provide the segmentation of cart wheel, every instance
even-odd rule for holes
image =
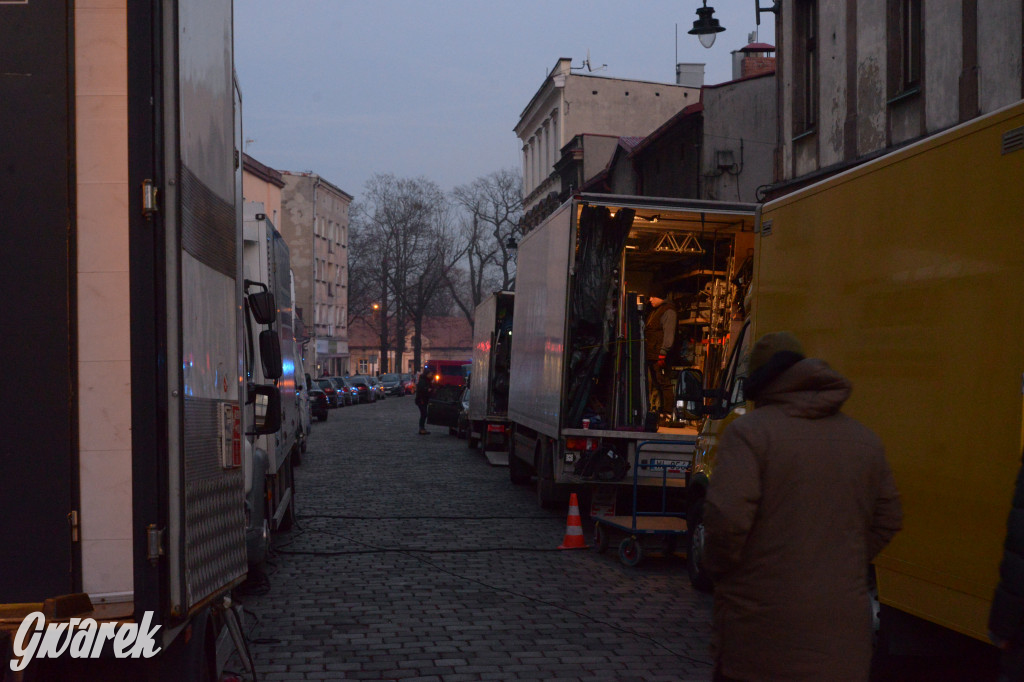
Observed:
[[[637,539],[631,537],[623,540],[619,546],[619,555],[622,562],[627,566],[634,567],[639,564],[642,558],[642,551],[640,543]]]
[[[607,550],[609,543],[608,533],[600,523],[595,523],[594,532],[594,548],[596,552],[603,553]]]

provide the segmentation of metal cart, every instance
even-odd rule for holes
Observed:
[[[633,470],[632,505],[632,515],[601,517],[594,519],[594,547],[599,552],[605,552],[609,545],[609,531],[613,529],[627,535],[618,546],[620,560],[629,567],[637,566],[643,557],[641,537],[656,536],[665,541],[669,553],[673,552],[679,538],[687,532],[686,513],[667,512],[667,484],[669,470],[679,465],[668,463],[641,463],[640,455],[644,446],[656,443],[662,445],[669,443],[687,445],[692,441],[640,441],[636,447]],[[640,469],[661,471],[662,490],[660,511],[638,511],[638,486]]]

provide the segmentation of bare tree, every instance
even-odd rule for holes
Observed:
[[[361,300],[349,303],[353,313],[371,314],[376,323],[373,328],[379,333],[382,371],[388,371],[388,355],[394,342],[396,351],[396,363],[400,370],[408,322],[415,328],[414,360],[420,364],[420,336],[423,318],[443,282],[447,270],[458,257],[452,250],[450,202],[437,185],[425,178],[398,178],[389,174],[377,174],[367,181],[363,198],[353,210],[351,239],[356,243],[356,253],[350,257],[350,279],[355,281],[353,287]]]
[[[514,285],[515,273],[514,246],[521,236],[519,221],[522,214],[522,183],[520,174],[512,169],[502,169],[453,190],[453,199],[466,213],[461,223],[460,249],[465,252],[458,271],[453,271],[446,283],[452,293],[459,308],[471,323],[475,307],[494,289],[511,289]]]

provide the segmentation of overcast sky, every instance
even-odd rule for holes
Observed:
[[[731,52],[748,44],[748,34],[755,30],[755,0],[708,0],[724,30],[710,50],[702,47],[695,36],[688,35],[701,1],[691,0],[235,0],[236,64],[243,95],[243,124],[248,154],[278,170],[313,171],[357,198],[373,173],[392,173],[401,177],[425,176],[447,190],[504,167],[520,168],[520,144],[513,131],[520,114],[560,57],[572,58],[574,67],[583,67],[586,57],[597,75],[674,83],[677,51],[679,62],[705,63],[707,85],[731,80]],[[759,41],[774,44],[774,16],[763,13]]]

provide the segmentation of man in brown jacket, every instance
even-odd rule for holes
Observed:
[[[752,349],[745,397],[756,402],[756,409],[732,422],[723,434],[705,505],[705,568],[715,580],[713,645],[716,661],[715,680],[828,681],[866,681],[869,676],[872,634],[867,578],[868,565],[901,527],[902,515],[899,496],[879,438],[863,425],[839,411],[851,392],[851,383],[821,360],[804,358],[799,342],[787,332],[764,335]]]

